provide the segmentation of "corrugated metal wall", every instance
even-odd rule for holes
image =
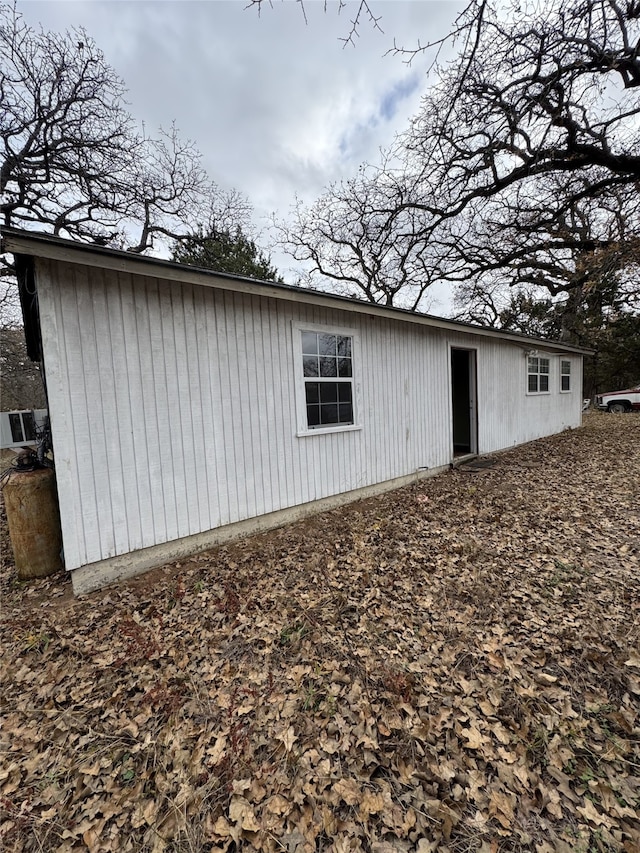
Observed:
[[[69,264],[38,261],[38,282],[42,330],[67,568],[72,568],[270,512],[449,463],[452,451],[449,373],[450,345],[477,348],[479,452],[496,450],[580,424],[579,358],[573,357],[573,393],[533,397],[525,396],[526,360],[520,347],[463,333],[454,335],[399,321],[139,277]],[[360,430],[297,437],[294,377],[299,357],[292,327],[295,321],[356,330],[359,346],[356,355]]]

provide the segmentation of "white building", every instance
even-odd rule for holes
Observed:
[[[489,453],[581,425],[583,349],[288,286],[223,275],[117,251],[6,229],[3,250],[13,252],[19,265],[27,341],[32,357],[43,359],[46,376],[66,563],[78,594],[236,536],[278,525],[306,514],[415,481],[449,466],[456,456]]]

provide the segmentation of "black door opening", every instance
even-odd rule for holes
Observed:
[[[454,457],[477,452],[476,445],[475,388],[475,367],[474,350],[452,349],[451,354],[452,409],[453,419],[453,445]]]

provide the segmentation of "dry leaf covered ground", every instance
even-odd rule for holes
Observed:
[[[508,851],[638,851],[640,847],[640,631],[640,416],[589,416],[585,427],[499,455],[490,468],[464,469],[158,570],[129,583],[75,601],[62,577],[23,586],[13,581],[8,558],[3,568],[3,756],[0,774],[0,841],[7,850],[230,851]]]

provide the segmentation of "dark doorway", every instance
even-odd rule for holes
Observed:
[[[475,382],[475,350],[452,349],[451,354],[452,411],[453,419],[453,446],[454,456],[458,456],[477,452],[476,433]]]

